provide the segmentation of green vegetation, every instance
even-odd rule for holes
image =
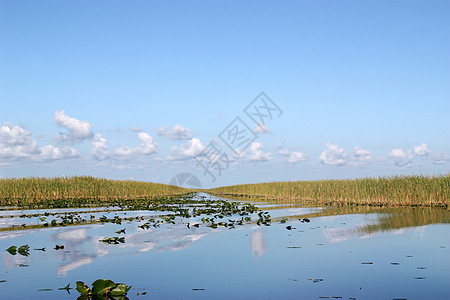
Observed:
[[[92,200],[101,201],[107,201],[123,199],[143,199],[174,196],[178,195],[187,194],[191,190],[176,186],[148,182],[126,181],[110,180],[85,176],[67,178],[63,177],[57,178],[30,178],[8,179],[0,179],[0,206],[49,205],[55,207],[58,201],[63,200],[64,203],[69,203],[75,201],[81,204],[89,204]]]
[[[127,287],[124,283],[115,283],[108,279],[98,279],[92,283],[92,289],[89,288],[84,282],[80,281],[76,281],[76,289],[81,295],[85,299],[91,299],[91,297],[101,297],[104,299],[116,298],[113,296],[121,296],[126,295],[131,288],[131,286]]]
[[[205,192],[221,196],[243,198],[251,198],[255,201],[260,200],[273,200],[283,202],[306,202],[310,205],[364,205],[387,206],[433,206],[448,207],[450,192],[450,173],[442,176],[404,176],[342,180],[299,181],[295,182],[276,182],[228,186],[207,190]],[[113,204],[117,202],[126,201],[134,206],[144,200],[155,199],[169,203],[170,197],[184,195],[195,191],[181,187],[155,183],[131,181],[121,181],[83,176],[67,178],[34,178],[0,179],[0,206],[35,207],[75,207]]]
[[[340,180],[303,181],[291,182],[275,182],[255,184],[248,184],[229,186],[212,189],[206,192],[216,195],[246,198],[263,198],[260,200],[292,201],[297,202],[306,201],[318,205],[365,205],[388,206],[433,206],[448,207],[450,192],[450,173],[445,175],[428,177],[429,176],[404,176]]]
[[[6,231],[80,225],[99,223],[104,224],[108,223],[120,225],[124,222],[147,222],[137,227],[143,229],[158,228],[162,224],[176,224],[176,220],[181,223],[190,218],[201,218],[201,222],[192,224],[192,227],[198,227],[202,224],[210,228],[226,227],[230,229],[244,225],[252,220],[250,215],[259,211],[257,207],[249,203],[233,202],[222,200],[209,200],[204,196],[196,196],[192,194],[172,198],[138,199],[128,200],[122,199],[106,202],[99,202],[93,201],[92,205],[103,205],[103,207],[92,209],[83,207],[75,211],[60,210],[51,212],[46,211],[27,214],[23,214],[17,210],[18,214],[4,216],[0,215],[0,218],[13,218],[20,223],[4,227],[0,227],[0,231]],[[130,216],[125,213],[129,211],[145,211],[160,212],[151,216]],[[118,237],[110,237],[101,241],[110,244],[124,243],[126,239]],[[57,203],[67,205],[58,207],[71,208],[79,207],[77,201],[69,202],[61,201]],[[264,217],[260,216],[261,222],[265,224],[270,221],[270,217],[266,213]],[[30,219],[34,221],[27,224],[20,221],[22,219]],[[115,234],[126,234],[126,229],[121,229]],[[239,215],[239,219],[230,220],[228,217]],[[108,213],[114,212],[114,216],[107,217]],[[191,224],[187,222],[187,227],[190,228]],[[29,206],[21,206],[21,210]],[[70,206],[72,203],[77,206]]]

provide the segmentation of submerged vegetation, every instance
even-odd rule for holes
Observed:
[[[76,201],[81,204],[88,204],[93,201],[107,201],[123,199],[144,199],[162,197],[175,196],[189,193],[191,190],[176,186],[146,182],[111,180],[86,176],[68,178],[62,177],[47,179],[49,178],[29,178],[7,179],[0,179],[0,206],[50,205],[54,206],[52,202],[57,202],[61,200],[68,203],[72,201]]]
[[[311,204],[326,205],[365,205],[388,206],[433,206],[448,207],[450,192],[450,173],[442,176],[403,176],[375,178],[369,178],[342,180],[300,181],[292,182],[276,182],[238,185],[215,188],[207,191],[209,193],[222,196],[230,196],[244,198],[262,198],[262,200],[293,201],[307,201]]]

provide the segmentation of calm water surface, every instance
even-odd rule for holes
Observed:
[[[263,211],[268,211],[272,218],[271,226],[259,226],[255,224],[258,217],[255,213],[250,224],[230,229],[221,227],[214,229],[201,225],[197,228],[186,224],[201,223],[200,218],[176,218],[176,224],[161,224],[160,228],[142,229],[137,227],[146,221],[125,222],[120,225],[111,223],[0,232],[0,299],[76,299],[79,295],[76,290],[57,290],[69,284],[72,288],[79,279],[89,285],[97,279],[104,278],[134,286],[127,295],[128,299],[325,299],[414,299],[450,299],[450,241],[449,212],[444,209],[428,209],[310,208],[291,204],[257,203]],[[0,229],[22,224],[39,224],[39,217],[21,218],[22,211],[0,211]],[[145,211],[124,212],[120,211],[87,212],[80,208],[80,214],[115,216],[155,216],[160,213]],[[45,247],[46,251],[30,250],[30,256],[12,255],[4,250],[13,245],[20,246],[26,244],[32,249]],[[105,237],[119,236],[114,232],[126,228],[125,244],[109,245],[99,241]],[[49,210],[26,211],[27,214],[50,212]],[[63,250],[53,250],[56,244],[65,246]],[[307,217],[311,222],[300,222]]]

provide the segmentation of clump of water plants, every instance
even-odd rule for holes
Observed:
[[[83,297],[89,298],[99,296],[110,297],[118,296],[122,296],[126,295],[131,288],[131,286],[127,287],[124,283],[115,283],[111,280],[107,279],[98,279],[92,283],[92,289],[82,281],[76,281],[76,289]]]
[[[106,244],[114,244],[125,243],[125,237],[106,237],[100,241]]]
[[[16,255],[18,253],[23,256],[29,256],[29,248],[31,248],[27,245],[24,245],[18,248],[16,246],[12,246],[5,250],[11,253],[9,254]]]

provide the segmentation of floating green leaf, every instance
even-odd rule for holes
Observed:
[[[129,287],[122,283],[118,284],[117,284],[115,288],[112,289],[110,294],[113,296],[121,296],[127,294],[127,293],[131,288],[131,286]]]
[[[77,281],[76,284],[76,290],[82,295],[87,295],[91,294],[91,290],[90,289],[85,283],[81,281]]]
[[[12,246],[10,247],[5,251],[8,251],[10,254],[15,255],[17,254],[17,248],[16,246]]]
[[[23,256],[29,256],[29,248],[31,248],[27,245],[22,245],[24,246],[19,247],[18,252],[20,254]]]
[[[114,244],[125,243],[125,237],[107,237],[101,240],[100,241],[106,244]]]
[[[116,284],[112,280],[106,279],[98,279],[92,283],[92,290],[85,284],[81,281],[76,281],[77,287],[77,291],[82,295],[77,299],[91,299],[92,296],[94,299],[106,297],[108,299],[127,299],[124,297],[131,288],[131,286],[127,287],[125,284],[121,283]],[[69,291],[69,284],[64,288],[59,288]]]
[[[99,279],[92,283],[92,293],[95,295],[106,295],[110,293],[111,289],[113,289],[116,285],[113,281],[106,279]]]

